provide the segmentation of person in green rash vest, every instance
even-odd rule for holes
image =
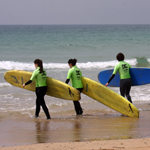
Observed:
[[[47,91],[47,81],[46,83],[47,77],[46,72],[43,68],[43,65],[42,60],[38,59],[37,58],[34,62],[36,70],[33,73],[29,81],[24,84],[23,83],[23,87],[24,87],[31,83],[35,80],[36,84],[36,106],[35,117],[38,118],[39,116],[40,111],[40,107],[41,105],[47,117],[47,119],[51,119],[48,109],[45,103],[44,97]]]
[[[68,62],[68,64],[70,68],[68,72],[67,78],[65,83],[66,83],[68,84],[71,78],[71,82],[72,86],[73,87],[80,91],[80,93],[82,92],[83,88],[82,79],[81,81],[82,76],[82,72],[80,70],[76,65],[77,60],[75,59],[69,59]],[[75,110],[77,115],[82,115],[83,111],[82,109],[79,101],[73,101]]]
[[[109,80],[105,85],[107,87],[108,85],[115,76],[117,72],[119,72],[120,78],[120,92],[123,97],[125,97],[125,94],[126,96],[129,102],[130,100],[131,104],[132,102],[130,94],[131,85],[132,81],[131,82],[130,68],[131,68],[130,64],[129,64],[126,62],[124,60],[125,57],[124,54],[120,53],[118,54],[117,54],[116,58],[119,62],[115,67],[112,75]]]

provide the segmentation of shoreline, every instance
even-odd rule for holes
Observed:
[[[107,146],[111,140],[114,144],[123,140],[123,142],[127,140],[132,146],[132,140],[138,141],[139,140],[144,139],[148,140],[150,137],[150,128],[149,124],[150,120],[149,114],[150,110],[149,109],[150,105],[147,103],[137,104],[139,110],[141,110],[139,118],[135,118],[124,116],[118,112],[112,111],[106,111],[95,109],[89,109],[90,105],[87,105],[82,116],[75,116],[74,110],[70,111],[65,111],[61,113],[52,113],[51,115],[53,116],[51,120],[47,120],[43,111],[41,111],[41,118],[36,119],[31,117],[27,114],[22,115],[19,113],[14,113],[9,116],[0,116],[0,148],[10,148],[10,150],[15,147],[19,150],[19,148],[24,149],[32,149],[38,145],[42,149],[47,147],[51,148],[54,144],[54,149],[59,149],[61,145],[61,147],[67,147],[68,149],[76,147],[76,149],[79,149],[78,144],[87,149],[89,148],[93,149],[94,145],[103,146]],[[112,142],[113,147],[102,147],[100,148],[107,149],[116,149]],[[125,142],[125,146],[128,146],[127,142]],[[96,147],[94,149],[101,149],[97,147]],[[143,147],[142,141],[138,143],[141,143]]]
[[[78,149],[85,150],[99,150],[97,149],[106,150],[123,150],[149,150],[150,148],[150,138],[144,138],[140,139],[134,139],[116,140],[98,141],[79,142],[74,142],[56,143],[46,143],[28,145],[22,146],[4,147],[0,147],[0,150],[40,150],[50,150],[48,149],[55,150],[64,150],[62,149],[69,150],[80,150]]]

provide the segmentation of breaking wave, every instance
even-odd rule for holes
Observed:
[[[9,61],[0,61],[0,70],[14,70],[12,69],[17,70],[34,70],[35,68],[34,69],[34,64],[32,63],[19,62]],[[112,60],[114,61],[97,62],[91,62],[81,63],[77,63],[77,66],[80,68],[88,69],[95,68],[108,68],[113,67],[119,62],[116,60]],[[45,63],[43,64],[45,69],[62,69],[66,68],[66,69],[68,68],[68,64],[66,63]],[[135,66],[137,63],[137,59],[132,59],[130,60],[126,60],[126,61],[131,64],[129,65]]]

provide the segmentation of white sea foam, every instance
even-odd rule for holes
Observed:
[[[8,87],[13,86],[11,84],[7,83],[0,83],[0,87]]]
[[[149,62],[150,64],[150,58],[146,60]]]
[[[32,63],[17,62],[11,61],[0,61],[0,70],[14,70],[12,69],[19,70],[34,70],[34,64]],[[91,62],[81,63],[77,63],[77,66],[80,68],[88,69],[93,68],[103,68],[114,67],[117,63],[118,61],[116,60],[112,60],[114,61],[98,62]],[[68,68],[68,64],[66,63],[44,63],[44,68],[47,69],[61,69]],[[125,60],[132,65],[136,65],[137,64],[137,60],[136,59],[133,59],[129,60]]]
[[[80,67],[78,68],[104,68],[113,67],[119,62],[117,60],[113,60],[113,61],[99,62],[94,62],[80,63],[76,64]],[[137,63],[137,60],[136,59],[132,59],[130,60],[126,60],[129,64],[134,65],[138,64]]]
[[[6,70],[14,70],[12,69],[17,70],[33,70],[34,68],[34,67],[33,63],[25,63],[21,62],[7,61],[0,61],[0,69],[3,70],[1,69]]]

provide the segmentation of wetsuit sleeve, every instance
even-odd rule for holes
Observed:
[[[72,70],[70,69],[68,72],[67,79],[71,79],[72,74]]]
[[[108,82],[109,84],[111,81],[115,76],[115,74],[112,74]]]
[[[129,63],[129,68],[132,68],[130,64]]]
[[[24,84],[27,85],[33,82],[30,80]]]
[[[70,80],[71,79],[66,79],[66,82],[64,83],[68,84]]]
[[[80,69],[81,78],[82,77],[82,73]]]
[[[115,74],[117,73],[119,69],[119,65],[116,65],[114,69],[113,74],[117,75]]]
[[[115,76],[119,69],[119,66],[117,64],[114,69],[113,73],[108,81],[109,84],[111,81]]]
[[[32,81],[34,81],[38,73],[36,69],[32,74],[31,78],[29,79]]]

